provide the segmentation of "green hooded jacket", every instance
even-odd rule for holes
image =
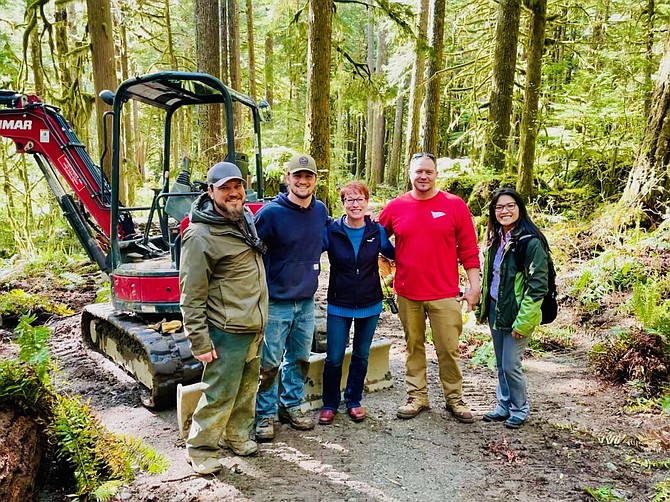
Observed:
[[[522,228],[512,229],[511,239],[504,248],[500,271],[500,282],[496,307],[496,322],[492,329],[510,331],[515,331],[524,336],[530,336],[536,327],[541,323],[542,317],[541,307],[543,299],[548,290],[548,254],[542,241]],[[488,320],[491,299],[490,291],[493,275],[493,266],[496,250],[489,246],[484,252],[484,267],[482,285],[482,300],[477,309],[477,319],[481,322]],[[514,252],[517,241],[530,239],[526,247],[524,270],[517,270]]]
[[[213,346],[209,336],[208,322],[229,333],[257,334],[263,331],[267,320],[268,296],[262,253],[263,244],[257,237],[250,211],[245,206],[245,218],[238,222],[227,220],[214,211],[213,204],[206,192],[193,203],[190,223],[183,235],[180,265],[180,303],[186,334],[190,341],[193,354],[200,355],[211,351]]]

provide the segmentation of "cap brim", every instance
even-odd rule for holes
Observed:
[[[309,172],[315,174],[313,175],[318,175],[318,173],[314,170],[309,168],[299,167],[301,168],[291,169],[287,172],[290,174],[294,174],[298,172]]]
[[[246,182],[243,178],[236,176],[232,176],[230,177],[222,178],[211,185],[217,188],[221,186],[227,182],[231,180],[239,180],[244,183]]]

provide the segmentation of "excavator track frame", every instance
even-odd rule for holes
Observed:
[[[173,334],[161,333],[150,327],[147,321],[139,316],[118,311],[109,303],[88,305],[83,310],[81,320],[82,335],[87,346],[105,356],[133,377],[142,387],[142,402],[146,407],[159,409],[175,406],[177,383],[187,384],[199,381],[203,370],[202,364],[193,357],[189,343],[182,330]]]

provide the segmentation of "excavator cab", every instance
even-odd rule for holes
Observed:
[[[111,163],[111,227],[109,260],[112,283],[112,302],[117,309],[147,314],[155,313],[168,314],[179,312],[178,270],[181,220],[189,213],[191,204],[205,186],[195,186],[191,181],[188,160],[183,160],[180,169],[174,169],[171,157],[172,118],[180,108],[187,106],[220,104],[225,118],[224,142],[227,149],[224,160],[236,163],[243,173],[249,174],[250,168],[254,171],[255,187],[248,189],[247,200],[262,200],[263,194],[260,142],[260,109],[251,98],[226,87],[220,80],[207,74],[169,71],[129,79],[122,83],[114,94],[106,92],[102,95],[113,108]],[[162,155],[162,185],[157,187],[150,207],[123,207],[119,200],[122,120],[124,109],[132,100],[164,111],[164,127]],[[251,112],[256,150],[251,161],[243,154],[235,151],[235,132],[233,128],[233,103],[238,103]],[[128,217],[143,224],[143,230],[129,237],[127,232],[119,233]]]

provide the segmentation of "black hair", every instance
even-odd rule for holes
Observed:
[[[512,197],[517,205],[519,212],[519,217],[516,223],[516,227],[520,227],[540,239],[547,250],[548,244],[546,238],[539,228],[533,223],[528,214],[526,206],[520,194],[515,190],[511,188],[502,188],[493,193],[489,206],[489,212],[486,236],[486,244],[496,250],[500,243],[502,229],[502,225],[498,222],[495,212],[495,207],[499,198],[504,195]]]

